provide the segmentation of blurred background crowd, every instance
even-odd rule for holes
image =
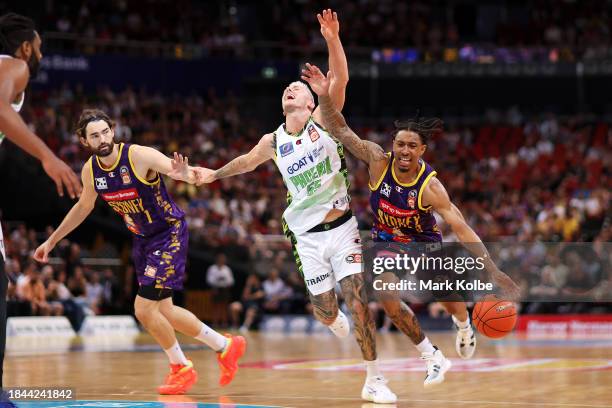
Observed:
[[[329,3],[301,1],[254,3],[239,0],[215,3],[192,1],[141,0],[85,1],[47,1],[44,8],[18,10],[36,18],[50,52],[93,53],[103,52],[148,53],[154,56],[158,46],[146,47],[153,42],[171,46],[175,57],[181,54],[176,48],[196,44],[203,50],[201,55],[220,55],[239,64],[259,47],[271,56],[289,58],[326,50],[314,14],[329,5],[340,11],[342,38],[351,59],[387,48],[414,48],[422,51],[419,60],[448,60],[442,48],[471,44],[503,49],[507,47],[556,47],[567,61],[597,55],[606,58],[612,25],[610,3],[595,1],[446,2],[336,1]],[[532,298],[592,279],[608,288],[612,230],[611,186],[612,132],[610,116],[586,112],[562,113],[557,109],[541,109],[528,105],[489,108],[485,100],[477,115],[445,114],[443,106],[433,110],[445,120],[445,130],[430,141],[425,159],[434,167],[452,199],[484,242],[530,243],[541,242],[591,242],[602,262],[576,275],[542,255],[535,262],[529,251],[522,254],[524,263],[503,265],[517,279],[526,278],[526,290]],[[293,262],[289,242],[283,238],[280,221],[285,205],[286,189],[272,161],[249,173],[200,188],[167,181],[171,194],[186,212],[191,236],[186,298],[178,299],[189,304],[189,291],[209,298],[209,319],[223,325],[254,327],[263,314],[309,313],[309,307],[303,282]],[[280,86],[275,104],[265,108],[278,112],[276,123],[256,115],[257,95],[215,87],[184,94],[167,94],[152,87],[106,86],[102,80],[94,90],[76,82],[29,89],[22,115],[27,124],[78,172],[89,155],[79,144],[72,127],[84,106],[106,110],[116,121],[116,142],[138,143],[154,147],[167,154],[177,151],[189,156],[191,163],[216,169],[251,148],[263,134],[273,130],[281,123]],[[49,266],[32,263],[30,254],[52,231],[43,220],[3,218],[8,256],[10,315],[67,315],[76,328],[87,314],[130,313],[136,285],[130,258],[128,235],[108,209],[98,204],[93,223],[85,225],[88,237],[73,235],[59,245]],[[352,208],[365,235],[371,224],[367,168],[349,155]],[[391,149],[392,122],[387,116],[356,115],[347,118],[357,134]],[[609,304],[601,301],[580,305],[528,303],[523,310],[538,312],[609,310]],[[30,163],[6,145],[11,153],[0,157],[0,164]],[[438,315],[436,305],[417,305],[414,309]],[[440,222],[446,240],[457,240],[448,227]],[[360,105],[351,95],[351,81],[346,105]],[[11,7],[0,2],[0,15]]]

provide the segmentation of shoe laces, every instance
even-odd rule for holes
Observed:
[[[468,339],[470,341],[473,335],[473,331],[471,326],[469,326],[465,328],[458,328],[458,332],[462,339],[463,340],[467,342],[465,343],[469,343]]]
[[[368,384],[373,385],[371,384],[380,385],[385,385],[389,382],[388,381],[384,376],[380,375],[378,376],[372,377],[369,379],[368,380]]]
[[[427,352],[423,352],[420,358],[426,361],[427,367],[427,375],[437,374],[440,372],[441,368],[440,358],[433,353]]]

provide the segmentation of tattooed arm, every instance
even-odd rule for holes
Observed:
[[[270,133],[263,136],[255,147],[249,152],[237,157],[224,166],[217,170],[213,170],[204,168],[196,168],[199,173],[197,185],[207,183],[211,183],[217,180],[252,171],[263,162],[274,158],[276,146],[274,145],[275,141],[274,134]]]
[[[317,66],[306,64],[306,68],[302,72],[302,79],[306,81],[318,96],[321,115],[322,123],[330,133],[344,145],[354,156],[368,164],[371,176],[379,175],[384,169],[387,163],[388,158],[381,146],[370,141],[361,139],[347,124],[344,117],[335,106],[330,95],[330,84],[334,75],[332,71],[328,72],[328,77],[324,76]]]
[[[376,164],[377,161],[386,161],[387,158],[382,147],[374,142],[362,139],[356,134],[352,130],[347,124],[343,115],[339,111],[335,109],[329,95],[320,95],[319,100],[321,111],[323,124],[330,133],[336,138],[355,156],[369,165]]]

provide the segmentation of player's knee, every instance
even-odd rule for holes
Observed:
[[[399,317],[400,313],[400,302],[398,301],[386,300],[387,301],[382,301],[382,305],[384,309],[386,315],[393,320]]]
[[[154,317],[155,311],[153,308],[135,305],[135,315],[139,322],[144,325],[147,326],[149,323]]]

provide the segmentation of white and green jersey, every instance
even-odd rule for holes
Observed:
[[[275,162],[288,189],[288,206],[283,215],[285,232],[289,231],[297,235],[301,234],[322,223],[329,211],[333,209],[345,210],[349,208],[350,197],[348,192],[349,182],[342,144],[334,138],[311,118],[310,118],[301,132],[293,135],[286,132],[284,124],[275,131]]]
[[[20,98],[19,101],[13,102],[11,105],[13,109],[18,113],[21,109],[23,105],[25,97],[25,93],[26,92],[22,93]],[[0,144],[1,144],[5,137],[5,136],[0,129]],[[0,58],[14,58],[8,55],[4,55],[0,54]]]
[[[25,93],[22,93],[20,100],[11,104],[12,108],[18,113],[21,109],[23,105],[25,97]],[[3,235],[1,225],[0,227],[0,253],[3,258],[6,259],[4,244],[3,239]],[[5,137],[5,136],[0,129],[0,144],[1,144]],[[14,58],[8,55],[0,55],[0,58]]]

